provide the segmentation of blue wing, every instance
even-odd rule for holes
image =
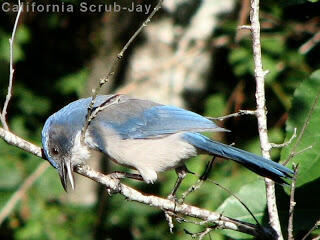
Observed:
[[[219,127],[213,122],[198,114],[177,107],[158,104],[150,101],[135,99],[130,99],[128,98],[122,102],[113,105],[100,112],[94,121],[98,125],[111,128],[124,139],[132,139],[155,138],[162,137],[165,135],[181,132],[228,131]]]

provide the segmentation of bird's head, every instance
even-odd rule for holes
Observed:
[[[55,123],[49,118],[46,123],[42,131],[42,143],[44,152],[47,158],[51,165],[57,169],[62,185],[65,191],[67,191],[67,179],[69,179],[70,184],[73,190],[74,188],[73,166],[72,164],[72,150],[74,142],[74,138],[72,133],[70,133],[70,129],[68,129],[64,126],[60,124]]]

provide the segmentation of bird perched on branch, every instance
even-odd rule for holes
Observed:
[[[271,179],[281,184],[285,183],[284,178],[292,178],[293,171],[282,165],[265,158],[231,146],[220,143],[203,136],[200,132],[212,132],[227,131],[201,115],[173,106],[164,105],[150,101],[132,98],[125,95],[99,95],[96,100],[88,118],[88,108],[93,98],[80,99],[66,106],[48,118],[42,131],[42,141],[44,152],[51,165],[57,169],[64,189],[67,190],[67,178],[74,189],[73,167],[86,161],[94,150],[100,151],[117,163],[137,170],[145,182],[154,183],[157,179],[157,173],[172,169],[179,171],[185,169],[185,161],[191,157],[204,153],[233,160],[260,175]]]

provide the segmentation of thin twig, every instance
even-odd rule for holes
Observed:
[[[245,115],[256,115],[256,111],[250,110],[239,110],[239,112],[233,113],[225,116],[219,117],[205,117],[210,120],[215,120],[222,121],[229,118],[237,117]]]
[[[314,145],[311,145],[297,152],[293,153],[290,154],[290,156],[294,157],[300,154],[301,154],[306,151],[313,148]]]
[[[248,25],[241,25],[243,26],[238,26],[238,29],[241,30],[245,29],[246,30],[251,30],[252,26]]]
[[[214,162],[216,158],[216,156],[213,156],[213,157],[208,163],[204,171],[195,184],[190,187],[189,188],[187,191],[182,194],[182,198],[180,200],[181,202],[185,202],[184,201],[187,196],[201,187],[204,181],[208,179],[210,172],[213,166]]]
[[[230,194],[232,196],[239,201],[239,202],[248,212],[252,217],[256,223],[258,225],[256,226],[261,226],[260,224],[254,215],[251,211],[246,205],[238,196],[233,193],[227,188],[216,182],[213,180],[209,179],[207,180],[213,183],[217,186],[219,187]]]
[[[317,220],[313,227],[307,232],[307,234],[300,240],[306,240],[309,235],[317,228],[320,226],[320,219],[318,220]]]
[[[177,222],[182,223],[182,222],[187,223],[191,223],[197,225],[202,226],[206,224],[208,224],[211,222],[206,220],[204,221],[196,221],[191,219],[187,219],[177,215],[176,213],[175,215],[175,219],[176,217]]]
[[[271,146],[269,142],[267,131],[267,118],[266,116],[267,112],[266,108],[265,91],[265,76],[268,72],[263,70],[261,49],[260,32],[259,9],[259,0],[251,0],[251,9],[250,14],[251,28],[251,32],[253,44],[254,70],[255,74],[256,86],[256,99],[257,107],[256,114],[258,122],[258,126],[259,134],[263,157],[270,159],[270,154]],[[277,206],[276,201],[275,190],[275,186],[273,181],[269,179],[265,178],[266,187],[267,203],[269,216],[269,220],[270,224],[274,229],[277,233],[279,240],[283,239]]]
[[[245,208],[255,221],[258,226],[260,226],[260,224],[254,215],[251,211],[241,199],[232,192],[232,191],[218,183],[208,178],[209,174],[209,172],[212,168],[213,162],[214,164],[215,157],[213,157],[213,158],[209,163],[206,168],[203,174],[200,176],[194,172],[195,176],[198,176],[199,180],[193,185],[185,192],[183,193],[182,197],[179,202],[180,204],[181,202],[183,203],[186,197],[193,192],[200,188],[205,181],[207,180],[212,183],[219,187],[228,193],[232,196],[237,200],[238,200],[241,205]]]
[[[19,137],[11,132],[0,127],[0,138],[7,142],[9,144],[15,146],[41,158],[45,159],[45,156],[42,151],[39,147],[27,141],[20,137]]]
[[[207,228],[203,231],[196,233],[192,233],[185,229],[184,230],[185,233],[191,236],[191,238],[199,238],[197,239],[201,240],[215,228],[213,227],[209,227]]]
[[[18,1],[19,7],[19,8],[15,21],[11,37],[9,40],[10,52],[10,70],[9,79],[8,90],[5,102],[0,116],[2,125],[3,125],[4,129],[9,130],[9,128],[6,121],[7,110],[12,94],[12,90],[14,71],[13,64],[14,58],[13,60],[14,54],[14,42],[16,31],[21,13],[23,8],[23,6],[20,2],[20,0]]]
[[[317,33],[310,39],[299,48],[299,53],[304,54],[308,53],[310,50],[320,42],[320,31]]]
[[[244,33],[243,31],[239,31],[239,30],[244,28],[239,28],[239,27],[243,27],[247,22],[248,17],[250,8],[250,0],[242,0],[241,3],[241,7],[239,12],[238,23],[238,31],[236,32],[235,41],[238,42],[241,40]],[[250,26],[246,26],[250,28],[252,27]]]
[[[171,214],[172,213],[168,211],[164,211],[165,216],[166,220],[168,223],[170,233],[173,233],[174,224],[173,223],[173,218]]]
[[[293,165],[294,173],[294,177],[291,184],[290,201],[288,226],[288,240],[294,240],[293,231],[293,218],[294,208],[296,204],[294,197],[295,195],[296,183],[299,167],[298,165],[294,166]]]
[[[255,221],[258,226],[260,226],[260,224],[254,215],[251,211],[246,205],[238,196],[233,193],[228,189],[220,184],[211,179],[205,179],[219,187],[228,193],[232,196],[245,208]],[[180,202],[184,202],[185,198],[191,193],[195,191],[201,187],[204,182],[204,181],[199,179],[196,183],[196,184],[193,185],[184,193],[183,194]],[[195,174],[196,176],[198,175],[196,174]]]
[[[297,155],[296,150],[296,149],[300,142],[309,124],[313,113],[316,107],[317,106],[318,106],[320,98],[320,91],[319,91],[313,103],[304,123],[299,135],[298,136],[296,141],[293,146],[290,154],[288,158],[285,162],[284,165],[286,165],[293,157]],[[313,146],[309,146],[308,148],[312,147]],[[302,150],[305,151],[306,149]],[[300,152],[301,154],[301,151]]]
[[[294,132],[290,139],[286,142],[282,143],[283,144],[270,143],[272,148],[280,148],[285,147],[291,144],[293,140],[297,135],[297,128],[294,128]]]
[[[15,207],[16,205],[19,201],[26,193],[29,189],[34,183],[45,171],[49,166],[48,162],[42,162],[37,168],[24,182],[19,188],[11,197],[5,205],[1,210],[0,215],[0,225],[2,224],[4,220],[5,220]]]
[[[92,99],[88,107],[87,118],[83,128],[82,127],[81,135],[81,139],[82,143],[84,141],[85,133],[90,123],[91,116],[93,111],[96,98],[100,92],[103,85],[108,82],[111,76],[114,75],[115,71],[125,52],[131,44],[147,25],[155,14],[161,8],[163,0],[159,0],[157,4],[151,13],[138,29],[131,37],[129,40],[122,49],[113,62],[108,73],[107,72],[106,76],[99,81],[99,85],[94,89],[92,90],[93,94],[92,95]]]
[[[194,192],[200,188],[204,182],[203,180],[199,179],[198,178],[197,182],[190,187],[189,187],[187,191],[186,191],[182,194],[181,201],[178,202],[184,202],[187,196],[192,193]]]
[[[90,123],[97,115],[100,112],[106,108],[110,107],[111,105],[119,103],[119,101],[121,96],[120,94],[116,94],[112,96],[100,105],[99,106],[92,109],[92,112],[88,120],[89,125]]]

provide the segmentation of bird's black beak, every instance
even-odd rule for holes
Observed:
[[[74,182],[73,169],[72,171],[71,161],[67,160],[63,160],[61,164],[60,168],[58,168],[58,173],[63,187],[66,192],[67,192],[67,179],[68,177],[71,186],[74,191],[74,186],[75,186]]]

